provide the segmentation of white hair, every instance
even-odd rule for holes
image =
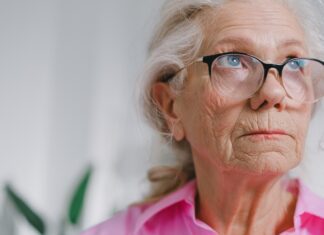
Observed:
[[[185,140],[181,142],[172,141],[172,130],[169,129],[160,111],[151,96],[151,91],[152,85],[160,80],[176,73],[176,77],[170,81],[170,86],[175,93],[180,92],[187,74],[186,69],[182,69],[180,73],[175,72],[196,60],[198,55],[202,48],[205,35],[202,28],[197,19],[198,16],[207,9],[216,9],[226,2],[236,0],[168,0],[162,9],[161,16],[161,20],[157,26],[149,47],[149,53],[145,69],[143,75],[143,85],[140,97],[144,114],[146,118],[151,124],[155,128],[174,151],[175,160],[178,161],[172,166],[164,166],[156,167],[150,170],[148,176],[151,182],[155,182],[151,193],[148,199],[157,199],[181,186],[195,176],[191,153],[189,144]],[[310,56],[320,58],[324,58],[324,37],[321,31],[323,30],[321,17],[321,10],[324,4],[321,0],[316,1],[312,0],[277,0],[293,12],[303,29],[305,33]],[[253,2],[250,0],[244,0],[248,2]]]

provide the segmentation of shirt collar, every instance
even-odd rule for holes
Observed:
[[[166,196],[159,201],[146,207],[143,212],[138,219],[135,227],[135,231],[139,231],[144,224],[158,213],[172,206],[181,202],[186,202],[194,211],[196,188],[196,181],[192,180],[185,185],[181,188],[174,192]],[[300,227],[303,222],[302,221],[301,217],[306,213],[312,216],[316,216],[324,220],[324,199],[315,194],[300,180],[296,179],[297,180],[292,180],[289,184],[289,190],[298,192],[298,196],[296,208],[294,218],[295,228]],[[195,214],[193,211],[192,215],[194,218]]]
[[[312,192],[302,181],[298,179],[296,181],[298,185],[298,189],[299,193],[296,209],[295,216],[301,216],[306,213],[324,219],[324,199]]]
[[[135,226],[135,231],[139,231],[144,224],[158,213],[166,209],[171,206],[181,202],[185,202],[190,205],[194,205],[195,196],[196,190],[196,184],[195,180],[192,180],[176,191],[162,198],[162,199],[155,203],[148,206],[140,216]]]

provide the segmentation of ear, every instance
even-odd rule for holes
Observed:
[[[168,84],[160,82],[153,84],[151,91],[151,93],[153,100],[157,106],[159,110],[163,116],[170,131],[173,137],[178,141],[179,141],[183,140],[185,136],[184,131],[184,129],[179,115],[179,111],[176,104],[177,100],[176,101],[177,96],[172,91]]]

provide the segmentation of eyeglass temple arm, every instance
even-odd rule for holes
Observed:
[[[205,57],[201,57],[199,58],[194,62],[203,62],[204,58]]]

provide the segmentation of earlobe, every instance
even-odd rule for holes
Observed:
[[[168,84],[160,82],[153,84],[151,92],[151,95],[154,102],[157,106],[162,115],[165,120],[171,135],[172,135],[175,140],[179,141],[183,140],[184,136],[184,128],[183,128],[179,114],[179,111],[175,109],[176,96],[172,91]]]
[[[183,127],[181,123],[175,123],[177,124],[173,124],[173,128],[172,133],[171,133],[173,137],[176,141],[180,141],[184,139],[185,135],[184,136],[184,131]]]

